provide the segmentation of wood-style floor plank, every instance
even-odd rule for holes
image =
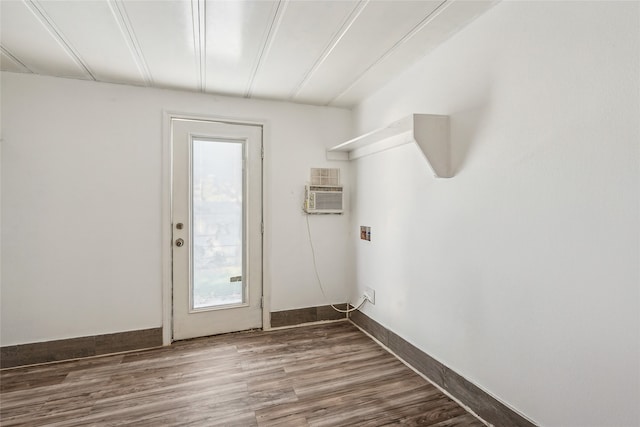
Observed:
[[[117,426],[121,425],[154,426],[378,426],[395,425],[446,427],[466,426],[481,427],[482,423],[374,342],[348,321],[267,332],[245,332],[178,342],[166,348],[44,365],[4,370],[0,372],[0,425],[5,426]]]

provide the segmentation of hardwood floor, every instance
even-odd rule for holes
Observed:
[[[118,425],[161,426],[356,426],[413,425],[441,427],[465,426],[480,427],[482,423],[379,346],[348,321],[267,332],[246,332],[178,342],[169,347],[145,351],[0,371],[0,425],[5,426],[114,426]]]

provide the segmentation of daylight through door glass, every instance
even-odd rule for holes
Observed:
[[[192,146],[192,223],[192,240],[191,256],[192,262],[191,299],[192,309],[214,308],[219,306],[239,304],[245,302],[243,272],[243,147],[242,142],[194,139]]]

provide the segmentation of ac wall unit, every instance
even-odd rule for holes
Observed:
[[[304,212],[311,214],[339,214],[343,213],[343,190],[342,186],[314,185],[305,185],[305,195]]]

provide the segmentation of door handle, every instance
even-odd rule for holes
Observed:
[[[182,238],[178,238],[175,242],[176,246],[178,247],[182,247],[184,244],[184,240]]]

